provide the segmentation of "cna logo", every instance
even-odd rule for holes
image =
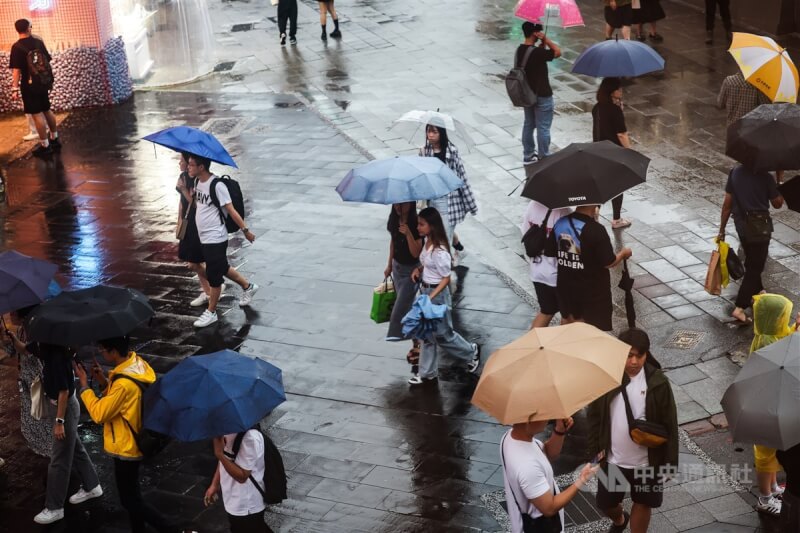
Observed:
[[[577,196],[575,197],[568,197],[568,201],[570,202],[579,201],[585,201],[587,197],[583,196]]]
[[[33,12],[34,11],[47,11],[51,10],[54,6],[55,0],[29,0],[29,10]]]

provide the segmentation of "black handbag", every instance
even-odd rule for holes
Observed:
[[[742,206],[735,192],[732,195],[737,204],[740,212],[744,219],[744,235],[741,236],[745,242],[741,244],[762,244],[770,242],[771,235],[774,230],[773,224],[769,210],[756,210],[746,211]]]
[[[743,264],[738,256],[731,247],[729,249],[727,255],[726,261],[726,265],[728,270],[729,277],[734,280],[738,280],[743,277],[745,273],[745,269]]]
[[[635,443],[648,448],[656,448],[666,443],[669,437],[669,433],[663,425],[653,422],[644,420],[634,419],[628,396],[626,392],[626,387],[622,385],[621,392],[625,405],[629,428],[629,433],[631,438]]]
[[[542,516],[535,518],[524,512],[522,510],[517,501],[512,487],[511,489],[512,498],[522,517],[523,529],[523,533],[561,533],[563,529],[560,516],[560,511],[550,517]],[[508,478],[505,470],[504,447],[505,438],[509,435],[506,434],[501,442],[501,450],[502,464],[505,477]],[[553,494],[556,494],[555,483],[553,489]],[[509,480],[509,488],[511,484]]]

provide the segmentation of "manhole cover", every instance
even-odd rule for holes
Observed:
[[[205,131],[221,137],[234,137],[240,134],[244,129],[252,120],[252,118],[210,118],[199,128]]]
[[[231,28],[231,32],[240,32],[249,31],[253,29],[254,25],[253,23],[244,23],[242,24],[234,24]]]
[[[666,342],[665,347],[674,349],[687,350],[695,347],[702,339],[706,334],[703,332],[680,330],[673,334],[671,338]]]
[[[214,67],[214,72],[223,72],[232,70],[235,64],[235,61],[228,61],[226,62],[222,62],[218,64]]]

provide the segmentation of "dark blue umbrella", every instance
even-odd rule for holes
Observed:
[[[0,253],[0,314],[41,303],[48,294],[48,287],[58,267],[51,263],[24,255],[12,250]]]
[[[651,47],[641,42],[633,40],[607,40],[588,47],[574,62],[572,72],[595,77],[635,77],[648,73],[664,70],[665,60]]]
[[[198,129],[186,126],[171,127],[146,136],[143,139],[179,152],[186,152],[203,157],[215,162],[237,168],[237,164],[219,141],[211,134]]]
[[[229,350],[186,358],[149,388],[145,395],[145,427],[185,442],[201,440],[248,430],[285,400],[281,370],[268,362]]]

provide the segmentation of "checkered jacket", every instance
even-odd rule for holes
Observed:
[[[457,149],[452,143],[448,142],[445,158],[447,166],[464,182],[464,186],[448,194],[448,221],[450,226],[454,227],[463,221],[468,213],[476,215],[478,211],[477,203],[467,179],[463,163],[460,157]],[[434,157],[433,147],[427,142],[424,147],[420,149],[419,155],[425,157]]]
[[[743,75],[740,73],[726,77],[722,84],[720,92],[718,96],[718,105],[720,108],[727,109],[727,124],[728,126],[760,105],[770,103],[770,99],[755,87],[746,81]]]

